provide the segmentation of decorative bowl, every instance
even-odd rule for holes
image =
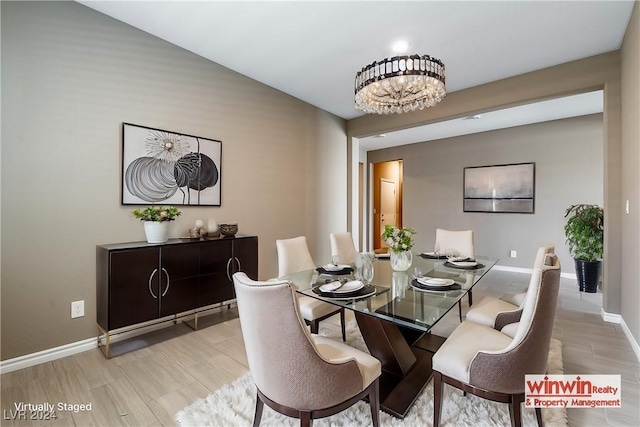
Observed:
[[[230,237],[235,235],[238,231],[238,224],[236,223],[228,223],[226,224],[219,224],[219,230],[222,235]]]

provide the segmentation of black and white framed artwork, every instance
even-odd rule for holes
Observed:
[[[123,124],[122,184],[121,188],[123,205],[143,205],[154,204],[208,206],[221,206],[221,141],[126,123]]]
[[[534,213],[535,177],[535,163],[521,163],[513,164],[486,166],[464,168],[464,212],[526,213]]]

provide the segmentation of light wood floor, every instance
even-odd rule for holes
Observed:
[[[175,425],[174,416],[177,411],[247,372],[247,363],[238,318],[228,319],[236,312],[232,309],[200,320],[201,330],[193,331],[183,323],[118,344],[122,354],[109,360],[97,349],[0,376],[2,413],[1,426],[49,426],[148,426]],[[620,374],[622,378],[622,409],[568,409],[570,426],[640,426],[640,365],[619,325],[603,322],[600,317],[601,294],[580,294],[574,281],[563,279],[554,330],[554,337],[563,341],[564,372],[584,374]],[[78,412],[56,411],[58,419],[47,421],[24,421],[10,420],[14,403],[91,404],[91,411]],[[493,270],[473,289],[476,301],[484,295],[499,295],[506,292],[516,293],[526,288],[529,279],[527,275]],[[459,322],[455,309],[435,328],[434,333],[448,335]],[[327,320],[337,324],[337,318]],[[205,322],[211,326],[202,327]]]

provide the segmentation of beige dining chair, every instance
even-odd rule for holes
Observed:
[[[372,356],[339,341],[309,333],[302,319],[294,287],[289,281],[254,281],[241,271],[233,275],[240,321],[249,367],[257,389],[257,396],[253,426],[259,426],[265,403],[274,410],[287,416],[300,419],[300,426],[312,426],[312,420],[329,416],[340,412],[368,396],[373,426],[379,426],[379,377],[381,373],[381,362]]]
[[[311,256],[305,236],[300,236],[288,239],[280,239],[276,240],[276,244],[279,270],[278,275],[280,277],[305,270],[314,270],[316,266]],[[345,313],[344,308],[304,295],[298,295],[301,314],[310,327],[311,333],[317,334],[319,329],[319,322],[328,318],[336,314],[340,314],[341,329],[343,341],[346,341]]]
[[[434,426],[439,427],[443,404],[443,392],[444,384],[448,384],[465,392],[496,402],[508,403],[512,426],[521,426],[521,405],[524,400],[525,388],[525,374],[545,375],[559,289],[560,265],[558,258],[551,253],[541,268],[534,269],[531,282],[525,298],[525,304],[519,324],[513,338],[487,326],[465,321],[456,328],[434,355],[432,359],[434,383]],[[536,408],[537,425],[542,426],[541,408]]]
[[[499,297],[486,296],[478,302],[470,307],[466,316],[466,320],[479,324],[485,325],[501,331],[513,337],[518,325],[526,297],[526,293],[503,295]],[[545,245],[538,248],[534,262],[533,269],[540,268],[544,265],[546,255],[554,253],[554,245]],[[532,276],[531,281],[536,279]]]
[[[354,264],[357,251],[352,236],[351,232],[344,232],[340,233],[330,233],[331,252],[332,256],[335,255],[339,256],[340,263],[350,265]]]
[[[475,253],[474,234],[473,230],[451,230],[436,228],[436,234],[434,248],[434,253],[446,254],[452,252],[455,256],[464,257],[475,259]],[[459,301],[459,316],[461,322],[462,320],[462,300]],[[470,306],[472,303],[472,290],[470,289],[467,293]]]

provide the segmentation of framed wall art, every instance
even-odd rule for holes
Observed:
[[[463,202],[464,212],[526,213],[534,213],[535,177],[535,163],[521,163],[517,164],[498,165],[464,168],[464,198]]]
[[[122,205],[164,204],[171,205],[221,206],[221,141],[136,125],[123,122],[122,181],[121,185]]]

